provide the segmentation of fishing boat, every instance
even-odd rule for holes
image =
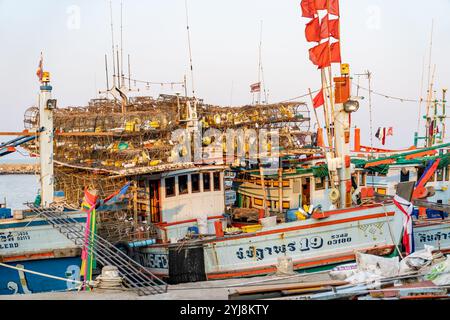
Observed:
[[[0,208],[0,295],[7,294],[24,294],[75,289],[80,278],[81,252],[80,248],[56,229],[39,213],[40,207],[44,208],[54,204],[60,194],[54,192],[53,183],[53,164],[52,160],[53,148],[53,134],[52,111],[55,107],[56,100],[52,100],[49,74],[45,72],[42,76],[39,98],[39,103],[42,129],[34,132],[26,132],[22,136],[1,145],[2,152],[0,156],[14,152],[16,147],[39,138],[41,155],[41,192],[36,200],[36,204],[30,204],[37,210],[12,210],[8,208]],[[69,211],[70,216],[81,225],[86,222],[86,213],[79,211]]]
[[[80,280],[81,250],[37,213],[16,210],[15,217],[0,219],[0,295],[11,294],[24,294],[75,289],[77,284],[69,280]],[[81,224],[85,222],[87,216],[83,213],[71,215]],[[31,272],[24,272],[24,269]],[[68,279],[66,281],[60,279]]]
[[[169,210],[161,210],[163,224],[155,225],[159,231],[154,244],[137,248],[134,253],[142,265],[147,266],[152,272],[175,282],[195,281],[261,275],[275,272],[279,257],[292,259],[294,271],[331,267],[337,264],[354,260],[356,251],[376,253],[382,255],[395,254],[402,236],[403,214],[393,202],[355,204],[352,199],[351,186],[351,167],[349,153],[349,120],[351,112],[347,105],[350,95],[350,79],[344,75],[336,81],[338,87],[344,82],[348,91],[343,90],[341,98],[336,101],[335,108],[338,119],[335,124],[335,133],[339,140],[337,150],[339,157],[325,156],[326,161],[312,160],[284,169],[266,170],[259,165],[259,170],[246,170],[247,179],[237,187],[237,209],[255,209],[259,222],[244,226],[234,219],[236,211],[228,218],[220,219],[216,212],[207,215],[207,219],[215,223],[194,237],[189,232],[201,221],[189,220]],[[174,196],[180,207],[199,214],[189,204],[188,194],[193,190],[192,178],[183,178],[188,184],[186,193],[180,192],[180,177],[171,181],[166,189],[167,180],[161,181],[160,202],[164,203]],[[166,226],[182,226],[184,237],[171,239],[162,236],[166,231]],[[287,214],[294,208],[304,218],[288,221]],[[209,188],[202,198],[206,206],[213,201]],[[233,234],[237,225],[248,232]],[[231,229],[224,229],[225,220]],[[309,212],[301,211],[307,204]]]

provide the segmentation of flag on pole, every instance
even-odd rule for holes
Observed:
[[[314,18],[317,12],[315,6],[315,0],[303,0],[301,1],[302,17],[309,18]]]
[[[340,16],[339,9],[339,0],[329,0],[328,7],[328,12],[336,16]]]
[[[313,100],[313,107],[316,108],[317,108],[323,105],[325,101],[324,100],[324,96],[323,87]]]
[[[327,8],[327,2],[329,1],[325,0],[315,0],[315,6],[316,10],[326,10]]]
[[[314,65],[318,66],[320,70],[321,69],[330,66],[330,50],[329,43],[328,41],[314,47],[310,49],[309,48],[310,59]]]
[[[254,84],[253,83],[250,87],[251,89],[251,93],[261,92],[261,82],[259,82]]]
[[[414,250],[413,234],[412,217],[411,217],[413,210],[414,205],[410,202],[397,195],[396,195],[393,200],[398,209],[404,214],[403,225],[403,235],[402,242],[405,248],[406,255],[410,255]]]
[[[342,61],[341,56],[340,43],[338,42],[334,42],[336,43],[331,44],[330,49],[330,62],[333,63],[341,63]]]
[[[328,14],[323,17],[325,18],[322,18],[320,26],[320,38],[323,39],[328,39],[330,35],[329,26],[329,21]]]
[[[339,27],[340,29],[339,19],[330,19],[328,22],[328,26],[330,34],[332,37],[339,40],[340,36],[340,32]]]
[[[43,72],[43,56],[41,51],[41,54],[39,64],[37,69],[36,74],[39,79],[40,82],[42,82]]]
[[[320,32],[321,29],[319,19],[318,17],[317,17],[313,19],[306,25],[305,32],[305,36],[307,41],[310,42],[320,42],[321,39]]]

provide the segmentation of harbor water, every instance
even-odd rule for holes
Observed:
[[[22,209],[27,207],[23,204],[26,202],[33,202],[35,198],[39,188],[39,177],[35,175],[0,175],[0,201],[2,204],[6,198],[6,205],[13,209]]]

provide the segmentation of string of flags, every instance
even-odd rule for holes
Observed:
[[[305,37],[308,42],[316,42],[317,45],[309,49],[309,57],[312,63],[318,67],[318,69],[323,69],[327,67],[331,67],[331,63],[342,63],[340,43],[340,23],[339,18],[340,14],[339,7],[339,0],[301,0],[302,17],[312,19],[306,24],[305,31]],[[317,108],[325,104],[324,91],[322,88],[318,93],[313,100],[313,107]],[[327,11],[321,19],[318,12],[323,10]]]
[[[387,135],[388,136],[393,136],[393,127],[387,127],[389,128],[383,127],[379,127],[375,135],[375,137],[381,141],[382,145],[385,145]]]

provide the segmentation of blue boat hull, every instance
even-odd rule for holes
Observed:
[[[21,294],[39,293],[43,292],[60,291],[64,291],[76,288],[76,283],[53,279],[42,276],[0,266],[0,295]],[[7,263],[9,265],[16,267],[23,267],[24,269],[72,280],[80,280],[80,271],[81,261],[80,257],[66,257],[64,258],[58,258]]]

